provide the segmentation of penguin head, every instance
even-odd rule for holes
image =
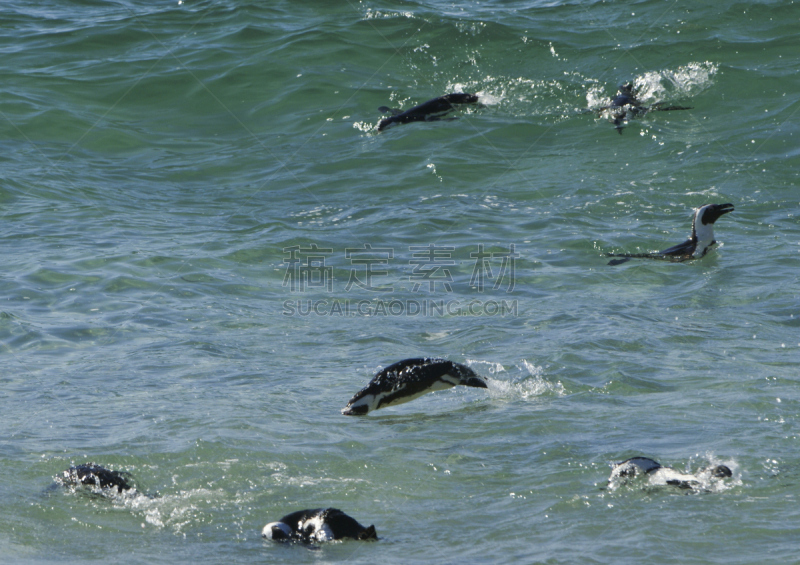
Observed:
[[[697,209],[692,222],[692,239],[696,245],[694,256],[701,257],[705,254],[709,247],[715,244],[713,225],[723,215],[734,210],[733,204],[727,203],[725,204],[708,204]]]
[[[460,384],[466,386],[482,388],[489,388],[483,379],[479,377],[475,371],[465,365],[457,363],[452,363],[452,373],[460,379]]]
[[[376,529],[374,525],[370,525],[370,526],[366,528],[358,534],[357,539],[360,540],[372,540],[377,539]]]
[[[612,105],[621,106],[629,104],[634,106],[639,104],[636,99],[638,92],[632,83],[624,83],[618,87],[618,92],[613,101],[612,100]]]
[[[300,524],[301,535],[303,540],[309,542],[323,542],[338,539],[342,536],[337,536],[326,520],[326,510],[321,513],[313,516],[304,522]]]
[[[454,104],[470,104],[478,102],[478,96],[474,94],[466,93],[452,93],[444,97],[449,103]]]
[[[618,88],[620,94],[631,96],[634,96],[634,87],[632,83],[628,82],[621,85]]]
[[[376,395],[368,391],[362,390],[354,396],[342,410],[341,413],[344,415],[366,415],[371,410],[376,409],[377,400]]]
[[[276,541],[284,541],[292,539],[293,532],[290,526],[282,522],[272,522],[265,525],[262,531],[262,537],[269,540]]]
[[[730,468],[724,465],[719,465],[710,469],[711,472],[711,476],[718,478],[732,477],[732,472]]]
[[[696,216],[700,221],[702,225],[713,225],[721,216],[734,210],[734,205],[730,203],[724,204],[709,204],[702,207],[697,211]]]

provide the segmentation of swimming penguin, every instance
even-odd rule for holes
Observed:
[[[614,124],[616,129],[621,136],[623,125],[629,117],[634,118],[651,111],[662,111],[685,110],[692,109],[691,107],[673,106],[663,106],[661,102],[648,107],[643,106],[636,96],[637,94],[635,87],[629,82],[618,87],[618,91],[616,95],[612,100],[611,104],[601,109],[601,113],[605,113]]]
[[[343,415],[364,415],[371,411],[388,406],[398,405],[415,399],[429,392],[446,389],[459,385],[482,388],[487,388],[486,383],[469,367],[443,359],[431,358],[417,358],[404,360],[391,365],[377,373],[367,386],[354,395],[342,411]]]
[[[617,95],[612,100],[611,104],[603,109],[607,111],[609,118],[613,118],[613,122],[617,131],[621,136],[623,127],[622,125],[626,120],[629,113],[633,117],[644,111],[642,105],[635,97],[633,85],[629,83],[619,86]]]
[[[302,510],[286,515],[277,522],[272,522],[265,525],[262,531],[263,538],[275,541],[298,541],[307,543],[322,542],[347,538],[359,540],[377,539],[374,525],[365,528],[354,519],[338,509],[332,508],[316,509]]]
[[[130,484],[131,476],[129,473],[109,470],[95,463],[86,463],[71,467],[55,478],[56,482],[65,486],[78,486],[83,485],[92,486],[102,489],[116,490],[119,494],[134,487]]]
[[[405,111],[397,109],[391,109],[385,106],[380,107],[379,111],[392,114],[392,116],[381,120],[378,125],[378,131],[382,131],[391,126],[397,124],[403,124],[418,121],[435,121],[439,120],[446,114],[455,109],[454,105],[472,104],[477,103],[478,99],[477,95],[466,93],[453,93],[433,99]]]
[[[611,486],[640,475],[646,475],[650,477],[649,482],[654,485],[663,485],[676,486],[682,489],[690,489],[698,487],[703,483],[702,478],[704,474],[710,477],[719,478],[732,477],[732,470],[724,465],[711,466],[702,470],[696,475],[682,473],[672,468],[663,466],[653,459],[642,457],[634,457],[614,465],[608,481]]]
[[[673,262],[680,262],[703,257],[715,243],[713,227],[715,222],[723,215],[734,210],[733,204],[727,203],[725,204],[708,204],[697,209],[694,215],[692,223],[692,232],[690,238],[682,243],[657,253],[631,254],[606,254],[607,257],[619,257],[623,259],[612,259],[607,265],[616,265],[624,263],[633,258],[646,258],[666,260]]]

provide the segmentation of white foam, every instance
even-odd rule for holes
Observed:
[[[598,85],[593,85],[587,90],[586,94],[587,106],[590,108],[598,108],[610,105],[611,101],[611,98],[607,96],[603,88]]]
[[[705,62],[692,62],[678,68],[647,72],[634,78],[633,83],[636,93],[637,99],[648,106],[654,103],[695,96],[706,89],[713,85],[713,79],[718,71],[718,66],[706,60]],[[595,84],[589,87],[586,93],[587,106],[591,109],[597,109],[609,105],[612,99],[608,96],[604,87]]]
[[[644,104],[659,102],[669,99],[695,96],[712,85],[714,76],[718,70],[717,66],[707,61],[702,63],[693,62],[674,70],[650,71],[634,79],[634,86],[637,92],[637,98]]]
[[[414,15],[413,12],[407,11],[386,11],[374,10],[369,8],[364,12],[363,20],[382,19],[402,18],[414,19]]]
[[[380,122],[373,123],[360,121],[353,123],[353,128],[358,130],[364,133],[377,133],[378,123]]]
[[[484,361],[468,361],[468,363],[478,374],[482,376],[487,384],[489,396],[493,399],[508,400],[520,399],[526,400],[549,394],[555,394],[562,397],[565,393],[564,386],[560,382],[552,383],[543,378],[544,368],[533,364],[526,360],[522,360],[522,366],[517,366],[515,373],[520,375],[513,379],[487,377],[487,373],[491,375],[499,375],[507,371],[501,364]],[[485,368],[480,367],[485,364]]]

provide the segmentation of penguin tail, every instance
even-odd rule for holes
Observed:
[[[611,259],[607,264],[612,266],[621,264],[625,263],[629,261],[633,258],[649,258],[653,256],[650,254],[620,254],[606,253],[605,256],[608,257],[613,257],[617,259]]]
[[[613,259],[607,263],[610,265],[618,265],[626,262],[633,258],[653,259],[672,262],[681,262],[691,258],[691,255],[672,256],[661,253],[624,254],[617,254],[607,253],[605,257],[611,257],[622,258],[620,259]]]
[[[617,254],[607,253],[606,256],[609,257],[614,257],[619,259],[613,259],[607,263],[612,266],[622,264],[627,262],[633,258],[659,258],[652,254]]]
[[[364,529],[358,536],[358,540],[368,540],[377,539],[376,531],[374,525],[370,525],[370,526]]]

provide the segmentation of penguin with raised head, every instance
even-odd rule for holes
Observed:
[[[366,540],[377,539],[374,525],[365,528],[357,521],[340,510],[333,508],[311,509],[297,511],[282,517],[279,521],[266,524],[261,532],[263,538],[275,541],[297,541],[307,543],[323,542],[344,539]]]
[[[432,358],[415,358],[397,362],[379,371],[366,387],[354,395],[342,411],[343,415],[364,415],[371,411],[408,402],[430,392],[447,389],[459,385],[481,388],[488,388],[486,382],[467,366],[444,359]]]
[[[405,111],[398,109],[392,109],[385,106],[380,107],[379,111],[392,114],[390,117],[382,119],[378,125],[378,131],[382,131],[393,125],[402,124],[418,121],[436,121],[441,120],[444,115],[454,110],[457,105],[474,104],[478,102],[478,96],[473,94],[465,93],[452,93],[428,101]]]
[[[721,216],[734,210],[734,204],[728,203],[724,204],[708,204],[697,209],[693,217],[691,237],[684,242],[657,253],[631,254],[606,254],[607,257],[618,257],[622,258],[609,261],[608,265],[616,265],[624,263],[633,258],[644,258],[665,260],[673,262],[680,262],[703,257],[716,242],[714,238],[714,224]]]

